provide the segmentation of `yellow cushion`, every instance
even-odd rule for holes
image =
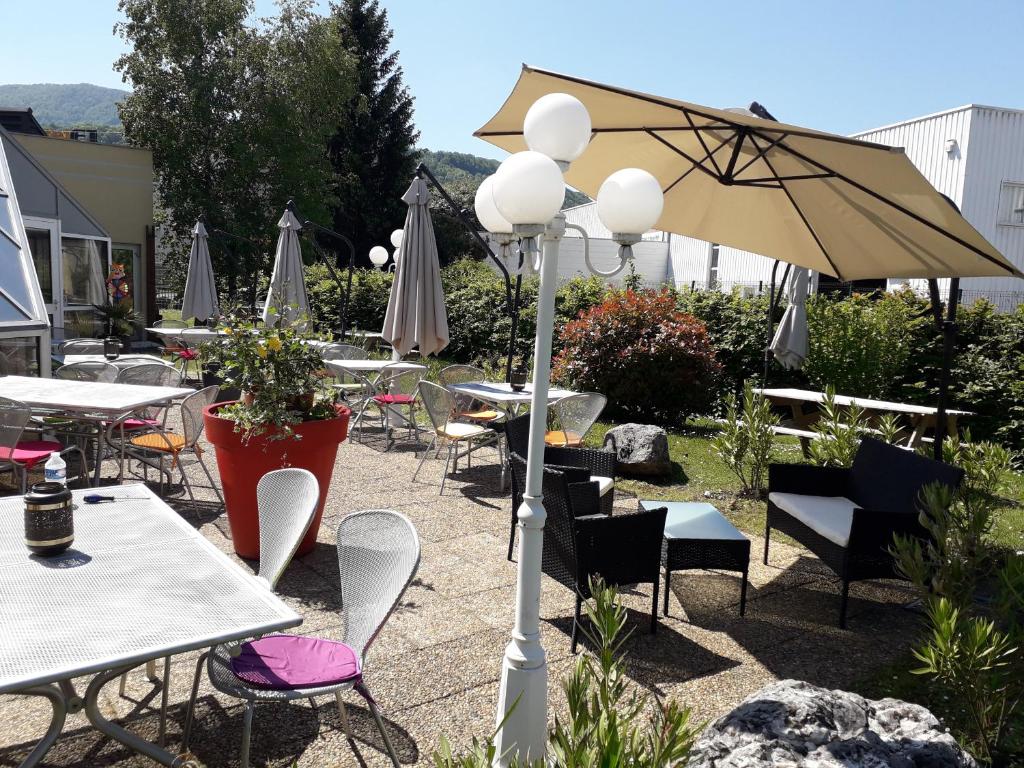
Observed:
[[[557,447],[580,447],[583,438],[577,433],[571,431],[567,432],[558,430],[556,431],[547,431],[545,435],[545,443],[550,446]]]
[[[169,452],[179,452],[186,442],[183,436],[175,433],[148,433],[134,437],[130,441],[132,445],[145,449]]]
[[[498,419],[501,415],[498,411],[489,409],[485,409],[481,410],[461,412],[456,414],[456,418],[463,419],[468,419],[482,421],[490,421]]]

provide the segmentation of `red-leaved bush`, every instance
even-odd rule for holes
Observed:
[[[566,325],[561,335],[561,351],[553,361],[553,379],[576,389],[604,393],[608,399],[606,415],[671,425],[681,423],[687,416],[706,411],[721,369],[703,323],[691,315],[679,311],[671,292],[650,290],[638,291],[612,291],[603,302]]]

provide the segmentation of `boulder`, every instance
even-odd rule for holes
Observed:
[[[934,768],[978,768],[973,759],[924,707],[894,699],[870,700],[849,692],[825,689],[797,680],[784,680],[770,684],[746,699],[732,711],[709,725],[700,737],[692,753],[688,768]]]
[[[608,430],[604,437],[604,448],[614,452],[617,459],[617,470],[624,475],[653,476],[663,476],[672,471],[666,430],[656,426],[631,423],[627,423]]]

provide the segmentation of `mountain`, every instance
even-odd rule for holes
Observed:
[[[494,172],[499,165],[498,161],[463,153],[422,149],[420,159],[455,199],[472,208],[472,199],[477,188],[484,178]],[[567,208],[589,202],[590,198],[575,190],[567,189],[564,205]]]
[[[45,127],[62,129],[81,127],[97,128],[100,133],[100,140],[109,143],[120,143],[120,121],[116,105],[127,95],[128,91],[82,83],[78,84],[14,84],[0,85],[0,106],[17,107],[31,107],[35,118]]]

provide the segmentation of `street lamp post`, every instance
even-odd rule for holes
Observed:
[[[586,265],[593,273],[608,277],[620,271],[632,256],[631,248],[660,216],[663,203],[661,185],[648,173],[639,169],[624,169],[609,176],[598,193],[598,214],[620,245],[620,266],[609,272],[599,272],[590,262],[588,241],[584,229],[567,223],[560,212],[566,190],[562,174],[586,148],[591,136],[591,122],[585,106],[571,95],[556,93],[543,96],[528,111],[524,121],[524,134],[529,150],[511,155],[485,183],[488,192],[476,196],[475,207],[480,222],[501,239],[519,238],[522,257],[540,274],[534,360],[534,370],[525,493],[518,511],[519,545],[515,622],[504,656],[497,713],[498,731],[495,744],[498,764],[504,766],[516,759],[536,761],[545,755],[547,710],[547,674],[545,653],[540,641],[539,618],[543,532],[546,516],[542,494],[543,465],[559,244],[567,226],[583,233]]]

